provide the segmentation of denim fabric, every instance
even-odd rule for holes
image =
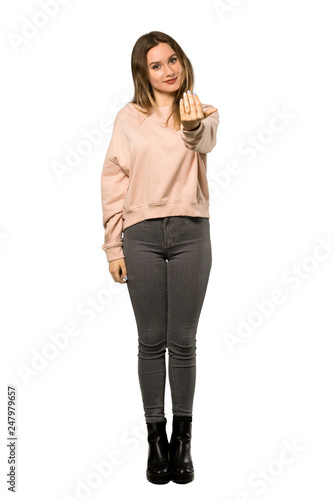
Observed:
[[[205,296],[212,263],[212,259],[209,218],[185,216],[170,216],[143,220],[125,229],[123,237],[123,250],[128,276],[127,285],[136,321],[138,333],[138,373],[146,423],[165,420],[164,403],[166,376],[166,347],[168,350],[168,375],[171,392],[172,408],[173,415],[192,416],[193,403],[196,375],[196,335],[199,318]]]

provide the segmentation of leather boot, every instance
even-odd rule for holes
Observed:
[[[194,469],[191,454],[191,437],[192,427],[191,416],[182,420],[182,417],[173,417],[173,428],[170,443],[170,463],[171,481],[182,484],[190,482],[194,479]]]
[[[169,445],[166,430],[166,420],[159,422],[147,423],[149,449],[146,474],[147,480],[156,484],[167,484],[170,480],[170,474],[168,458]]]

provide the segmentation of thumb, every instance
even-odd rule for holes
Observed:
[[[212,107],[207,110],[202,112],[204,113],[204,118],[206,118],[212,114],[213,113],[217,111],[218,111],[218,109],[214,107]]]

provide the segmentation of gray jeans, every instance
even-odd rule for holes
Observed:
[[[198,323],[208,283],[212,260],[209,218],[182,216],[172,216],[144,220],[126,228],[123,237],[123,250],[128,276],[127,285],[136,321],[138,333],[138,374],[146,422],[156,422],[165,420],[164,404],[166,373],[165,354],[168,347],[168,373],[171,395],[173,415],[192,416],[192,412],[196,375],[196,335]]]

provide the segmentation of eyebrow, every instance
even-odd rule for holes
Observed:
[[[148,65],[151,66],[153,64],[157,64],[161,62],[162,61],[155,61],[157,62],[153,62]],[[169,59],[174,56],[176,56],[175,52],[174,54],[171,55],[168,59]]]

